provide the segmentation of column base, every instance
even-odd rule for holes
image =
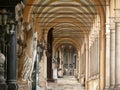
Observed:
[[[0,84],[0,90],[7,90],[7,85],[5,84]]]
[[[16,83],[7,83],[8,87],[8,89],[6,90],[18,90],[18,84]]]

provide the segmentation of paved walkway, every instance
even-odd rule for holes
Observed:
[[[48,83],[48,85],[47,90],[84,90],[84,88],[82,87],[80,83],[79,84],[77,80],[75,79],[77,78],[72,77],[68,76],[70,77],[66,77],[58,79],[56,83]]]

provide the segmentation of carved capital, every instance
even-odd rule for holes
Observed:
[[[120,22],[120,8],[115,8],[115,22]]]
[[[110,29],[115,29],[115,17],[110,17]]]

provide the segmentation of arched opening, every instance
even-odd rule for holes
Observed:
[[[53,28],[50,28],[49,32],[48,30],[47,41],[47,53],[46,51],[47,59],[47,80],[49,81],[53,81],[53,77],[52,66],[52,50],[53,36]]]
[[[9,18],[8,20],[3,16],[6,16],[6,13],[2,11],[5,5],[6,9],[10,14],[8,6],[10,7],[12,6],[13,12],[16,17],[14,18],[17,22],[16,26],[18,30],[13,31],[19,31],[21,35],[19,36],[22,42],[15,42],[20,50],[21,57],[16,58],[15,55],[16,50],[15,47],[17,46],[12,46],[13,42],[12,43],[10,49],[6,51],[11,53],[10,54],[5,55],[11,57],[6,59],[7,63],[8,71],[7,79],[14,79],[13,81],[7,80],[11,83],[17,79],[13,77],[17,75],[16,69],[18,69],[11,67],[18,64],[15,64],[18,58],[19,63],[18,68],[19,75],[18,76],[19,86],[23,86],[23,81],[27,87],[31,88],[30,85],[32,83],[31,79],[31,75],[36,69],[36,61],[35,57],[37,55],[34,51],[34,39],[33,35],[36,31],[38,35],[37,41],[38,40],[40,45],[44,44],[43,45],[41,55],[40,53],[41,58],[40,58],[41,68],[42,73],[37,77],[42,76],[40,80],[41,80],[40,85],[44,81],[46,86],[47,81],[53,81],[57,78],[60,79],[64,77],[75,76],[74,78],[78,80],[78,82],[86,88],[86,90],[94,90],[98,89],[102,90],[106,87],[107,88],[111,85],[115,86],[115,77],[119,78],[120,75],[114,72],[120,70],[116,67],[119,67],[119,46],[114,44],[119,42],[119,20],[115,19],[120,17],[119,16],[119,0],[112,1],[112,0],[72,0],[26,0],[25,8],[22,2],[15,2],[20,4],[16,6],[12,4],[9,6],[9,4],[5,4],[7,1],[2,0],[2,2],[0,3],[0,21],[3,22],[3,17],[7,21],[6,25],[3,23],[0,23],[0,46],[3,54],[4,54],[5,50],[4,44],[8,45],[1,41],[1,38],[7,38],[1,35],[3,34],[3,28],[7,31],[8,27],[10,31],[9,24],[10,25]],[[119,80],[120,79],[116,80],[117,84],[120,84]],[[16,0],[8,0],[9,2]],[[24,50],[25,55],[22,54]],[[26,62],[26,57],[30,57],[28,58]],[[109,19],[112,17],[111,22]],[[110,29],[110,23],[112,24]],[[27,44],[27,47],[23,44]],[[16,73],[13,75],[10,73]],[[28,86],[27,82],[30,82]],[[1,4],[4,2],[3,6]],[[110,43],[110,39],[111,41],[113,43]],[[56,70],[58,72],[55,72],[55,68]],[[113,72],[116,74],[111,74]],[[112,29],[110,33],[111,27]],[[13,41],[16,39],[15,37]],[[113,81],[111,84],[111,80]],[[11,55],[13,58],[12,60]],[[111,64],[114,63],[115,65]],[[13,23],[10,24],[13,25]]]

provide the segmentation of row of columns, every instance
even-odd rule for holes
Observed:
[[[88,45],[89,49],[89,52],[88,50],[89,54],[89,64],[88,62],[89,68],[89,74],[88,72],[89,76],[89,79],[93,77],[93,76],[97,76],[100,72],[99,71],[99,66],[100,62],[99,64],[100,57],[99,59],[100,52],[99,48],[100,50],[100,44],[99,46],[100,42],[99,44],[100,38],[99,39],[100,33],[100,19],[99,15],[96,15],[96,17],[94,23],[92,27],[92,29],[89,36],[89,47]]]
[[[110,28],[106,28],[107,31],[107,29],[111,31],[107,33],[106,36],[106,43],[107,41],[106,46],[106,80],[105,89],[108,90],[119,90],[120,88],[120,72],[119,74],[120,70],[120,59],[119,61],[120,57],[120,23],[119,18],[118,16],[120,15],[119,11],[120,13],[120,9],[115,9],[115,14],[118,14],[114,17],[116,18],[112,17],[110,19]],[[105,26],[108,27],[108,25]]]
[[[88,46],[86,46],[87,50],[86,48],[86,54],[87,52],[86,57],[86,75],[87,73],[86,78],[86,89],[89,89],[90,88],[89,83],[93,82],[94,83],[96,79],[97,80],[99,81],[100,80],[99,76],[100,74],[100,67],[102,66],[99,66],[104,64],[100,64],[100,58],[99,54],[100,55],[100,44],[101,44],[103,43],[100,43],[100,40],[104,41],[102,40],[103,36],[100,36],[100,31],[101,33],[100,29],[101,31],[100,24],[100,19],[99,15],[96,15],[94,23],[91,29],[91,31],[88,38],[88,41],[86,36],[86,42]],[[91,86],[94,86],[94,88],[99,88],[99,82],[98,83],[97,81],[96,86],[93,85],[95,84],[91,84]],[[102,47],[101,49],[104,50],[103,47],[103,45],[101,45],[101,47]],[[103,63],[102,61],[101,63]],[[102,77],[101,79],[102,80]]]
[[[120,23],[118,22],[116,22],[115,25],[115,29],[111,27],[110,30],[110,32],[109,37],[107,34],[106,39],[107,45],[106,49],[109,51],[105,53],[108,55],[108,53],[110,58],[107,58],[106,56],[106,86],[107,90],[110,88],[118,88],[119,85],[120,87],[120,73],[119,75],[120,69],[119,70],[120,63],[120,59],[119,61],[120,57],[120,50],[119,52],[120,48]],[[107,46],[109,46],[108,44],[110,43],[110,47]]]

